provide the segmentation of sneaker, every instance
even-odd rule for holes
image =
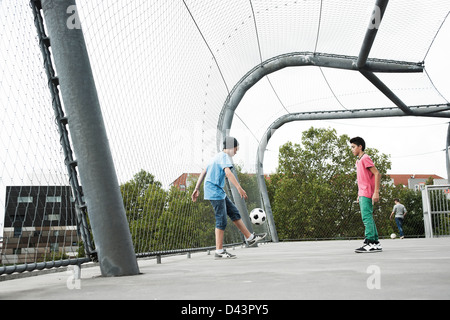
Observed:
[[[267,234],[265,233],[261,234],[257,234],[253,233],[253,239],[246,241],[249,247],[250,246],[255,246],[257,243],[265,238]]]
[[[236,255],[230,254],[225,250],[221,253],[215,253],[215,260],[234,259],[236,258]]]
[[[381,244],[378,241],[374,243],[370,243],[369,241],[365,240],[363,246],[354,250],[357,253],[368,253],[381,252],[382,250]]]
[[[382,247],[380,242],[378,241],[377,241],[374,243],[373,244],[376,250],[378,250],[378,252],[381,252],[382,251]]]

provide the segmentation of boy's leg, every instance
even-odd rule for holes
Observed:
[[[233,221],[233,222],[236,226],[243,234],[246,242],[249,247],[252,247],[256,245],[256,243],[262,240],[266,237],[266,234],[260,234],[250,233],[241,219]]]
[[[245,237],[245,240],[248,246],[255,246],[257,242],[261,241],[265,238],[266,234],[260,234],[250,233],[250,232],[243,222],[239,213],[239,211],[235,205],[227,198],[226,197],[227,213],[228,215],[232,221]]]
[[[225,199],[227,214],[235,225],[240,231],[244,236],[247,242],[255,237],[248,229],[243,222],[241,218],[241,216],[237,207],[231,201],[227,196]]]
[[[403,237],[404,236],[403,231],[402,225],[403,221],[403,219],[401,218],[395,218],[395,221],[399,230],[400,237]]]
[[[216,242],[216,246],[215,259],[218,260],[235,259],[236,256],[227,252],[223,248],[224,233],[227,223],[227,219],[226,200],[209,200],[213,206],[215,213],[216,223],[215,234]]]
[[[234,221],[233,222],[237,228],[241,231],[245,238],[246,239],[248,239],[251,235],[251,234],[246,227],[242,220],[243,219],[239,219]]]
[[[365,197],[360,197],[359,200],[361,212],[362,219],[365,227],[365,238],[366,238],[362,247],[355,249],[355,253],[377,252],[381,252],[382,250],[381,244],[378,241],[378,235],[377,231],[373,217],[373,208],[372,199]]]
[[[239,211],[232,201],[227,197],[225,199],[226,210],[227,214],[235,225],[239,229],[246,239],[250,237],[252,235],[251,234],[243,222],[240,215]]]
[[[216,228],[215,230],[216,246],[216,250],[219,250],[223,249],[224,230],[223,230]]]
[[[373,210],[372,199],[365,197],[360,197],[359,201],[360,205],[361,212],[362,218],[365,228],[365,238],[370,241],[374,242],[378,241],[378,235],[375,223],[373,217]]]
[[[225,200],[210,200],[215,212],[216,225],[215,226],[216,249],[216,250],[220,250],[223,249],[223,245],[224,233],[227,223],[226,207]]]

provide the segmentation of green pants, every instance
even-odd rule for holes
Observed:
[[[365,197],[361,196],[360,198],[359,196],[359,201],[362,218],[365,228],[365,238],[370,241],[378,241],[378,234],[373,216],[373,208],[372,199]]]

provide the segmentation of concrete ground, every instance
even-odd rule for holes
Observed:
[[[139,259],[140,275],[135,276],[107,278],[102,277],[98,266],[82,265],[81,280],[73,280],[73,269],[30,277],[21,277],[0,282],[0,299],[24,300],[29,299],[103,299],[190,300],[286,300],[309,299],[450,299],[450,237],[438,239],[391,239],[381,241],[384,251],[380,253],[356,254],[353,250],[360,246],[362,241],[357,240],[302,242],[262,243],[258,248],[229,247],[228,251],[237,255],[238,259],[223,261],[214,260],[214,252],[209,255],[205,252],[191,254],[190,258],[185,255],[163,257],[160,265],[153,259]]]

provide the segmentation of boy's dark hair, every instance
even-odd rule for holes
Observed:
[[[232,149],[238,146],[239,146],[239,144],[236,138],[228,136],[228,137],[225,138],[223,142],[223,149]]]
[[[400,198],[395,198],[394,201],[399,202],[400,202],[399,199]]]
[[[359,137],[355,137],[351,139],[350,140],[351,145],[352,143],[358,146],[362,146],[362,151],[366,150],[365,149],[365,142],[363,138]]]

